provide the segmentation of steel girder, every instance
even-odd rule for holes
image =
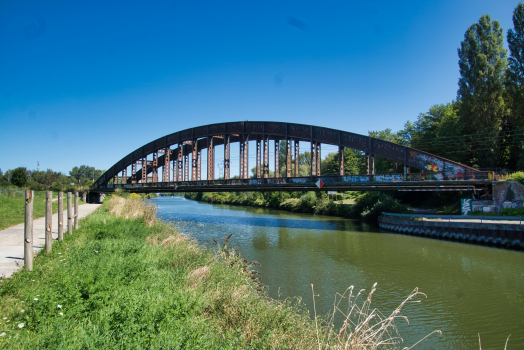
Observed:
[[[208,143],[213,142],[213,146],[223,145],[225,136],[230,143],[240,142],[244,140],[261,141],[276,140],[284,140],[289,143],[287,149],[289,158],[291,139],[297,144],[301,141],[309,142],[313,145],[328,144],[361,151],[369,155],[369,169],[373,166],[372,161],[376,155],[404,164],[407,169],[411,166],[421,169],[439,169],[439,171],[474,172],[479,170],[420,150],[367,136],[339,130],[310,125],[282,122],[246,121],[221,123],[199,126],[170,134],[157,139],[133,151],[109,168],[95,183],[92,188],[107,184],[109,180],[117,176],[129,166],[135,165],[147,156],[164,149],[171,152],[168,156],[168,160],[178,160],[180,146],[182,159],[194,151],[191,143],[195,142],[198,152],[208,147]],[[124,178],[127,183],[140,181],[144,172],[135,168],[131,177]],[[165,164],[166,153],[156,159],[156,164]],[[145,173],[148,174],[154,170],[154,165],[149,166],[145,161],[146,166]],[[247,162],[243,162],[244,170],[242,175],[246,176]],[[316,163],[315,172],[320,171],[320,165]],[[315,147],[315,153],[320,152],[319,148]],[[244,155],[247,159],[247,146]],[[174,145],[178,147],[174,149],[169,148]],[[292,175],[288,169],[287,176]]]

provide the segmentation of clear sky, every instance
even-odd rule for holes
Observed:
[[[3,171],[21,166],[36,170],[38,160],[42,171],[48,168],[66,173],[74,166],[85,165],[106,169],[135,149],[161,136],[187,128],[218,122],[257,120],[294,122],[328,127],[364,134],[371,130],[399,129],[435,104],[451,102],[456,96],[459,75],[457,50],[467,28],[485,14],[501,22],[505,36],[512,23],[512,12],[519,2],[506,0],[372,1],[128,1],[105,0],[46,1],[0,0],[0,167]]]

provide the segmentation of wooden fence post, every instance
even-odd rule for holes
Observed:
[[[78,205],[79,193],[77,192],[75,192],[74,209],[74,229],[77,230],[78,228]]]
[[[72,234],[72,203],[71,192],[67,192],[67,207],[68,225],[68,234]]]
[[[25,211],[24,240],[24,261],[25,267],[28,271],[32,271],[33,267],[33,190],[25,190]]]
[[[63,240],[63,192],[59,190],[58,195],[58,240],[61,241]]]
[[[45,245],[46,253],[50,253],[52,246],[52,191],[46,191],[46,195],[45,218]]]

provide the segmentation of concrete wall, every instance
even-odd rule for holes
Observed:
[[[519,182],[515,181],[509,181],[505,182],[493,182],[493,199],[496,204],[497,212],[504,208],[523,208],[524,196],[524,185]]]
[[[520,249],[524,248],[524,225],[512,224],[498,224],[462,222],[428,221],[406,219],[402,219],[391,217],[379,217],[379,224],[380,228],[395,232],[437,238],[455,240],[470,243],[477,243],[497,246],[505,248]]]

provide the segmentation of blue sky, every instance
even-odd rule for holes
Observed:
[[[20,166],[35,169],[39,160],[41,169],[49,168],[66,173],[74,166],[84,164],[105,170],[133,150],[154,139],[183,129],[211,123],[244,120],[286,121],[323,126],[364,134],[371,130],[399,129],[435,104],[446,103],[455,99],[459,75],[457,50],[467,28],[486,13],[501,23],[505,34],[512,26],[512,14],[519,1],[293,1],[160,1],[148,2],[126,1],[22,1],[0,0],[0,167],[3,171]]]

